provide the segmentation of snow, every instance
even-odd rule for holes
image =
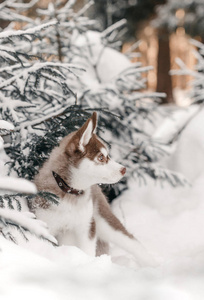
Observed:
[[[0,129],[13,130],[14,130],[14,128],[13,124],[10,123],[6,121],[2,120],[0,120]]]
[[[77,47],[82,48],[85,55],[80,57],[74,57],[73,63],[77,65],[82,66],[86,69],[86,72],[79,77],[85,85],[93,89],[94,86],[99,87],[103,84],[109,82],[119,75],[120,73],[128,68],[133,67],[133,65],[127,57],[121,53],[107,46],[103,45],[102,40],[103,36],[100,32],[88,30],[85,34],[77,36],[77,37],[74,41],[74,43]],[[94,67],[97,66],[97,68]]]
[[[124,299],[131,300],[138,299],[165,300],[200,299],[199,294],[202,290],[202,273],[199,277],[199,282],[194,281],[191,276],[185,278],[182,274],[177,277],[171,278],[171,268],[165,277],[162,268],[155,270],[149,268],[136,271],[130,268],[119,266],[111,262],[110,257],[105,255],[98,258],[89,257],[77,248],[64,246],[55,248],[47,244],[43,247],[47,247],[47,255],[42,256],[19,247],[1,238],[0,237],[1,252],[1,283],[0,294],[2,300],[9,299],[13,299],[14,296],[18,298],[25,299],[29,296],[30,300],[37,297],[45,299],[76,299],[105,300]]]
[[[47,224],[44,222],[40,220],[36,219],[35,215],[33,213],[27,212],[26,211],[20,212],[13,210],[4,208],[0,208],[0,214],[1,218],[5,219],[10,222],[17,224],[23,228],[33,233],[39,237],[43,237],[48,240],[57,245],[58,243],[56,239],[51,235],[49,234]]]
[[[0,137],[0,152],[3,148],[3,144],[4,142],[2,137]]]
[[[167,143],[175,136],[177,132],[181,130],[184,125],[195,115],[199,112],[200,108],[200,106],[195,105],[187,107],[174,109],[171,113],[170,116],[162,120],[162,122],[159,127],[156,128],[153,135],[154,139],[161,140]]]
[[[24,179],[7,177],[0,177],[0,189],[2,189],[5,191],[12,191],[28,193],[36,193],[37,191],[36,186],[32,183]]]
[[[147,249],[151,249],[154,254],[164,259],[160,271],[162,270],[162,275],[165,282],[171,282],[171,280],[178,283],[180,290],[185,289],[187,299],[202,299],[204,296],[204,290],[201,283],[203,279],[204,272],[204,238],[202,229],[204,225],[203,181],[204,175],[198,177],[193,186],[189,187],[173,189],[168,186],[162,187],[149,179],[147,186],[139,187],[133,180],[130,184],[129,190],[124,193],[113,205],[113,211],[123,222],[126,226],[142,243]],[[198,285],[197,291],[191,292],[188,285],[190,281],[192,285]],[[116,252],[119,258],[115,261],[120,263],[120,256],[125,254],[113,248],[113,254]],[[178,294],[175,299],[180,299]]]
[[[182,173],[189,181],[193,183],[200,176],[202,176],[203,171],[204,159],[203,155],[204,147],[204,139],[202,134],[204,123],[204,111],[203,106],[197,105],[191,105],[188,109],[184,109],[176,111],[172,116],[172,120],[169,119],[165,120],[163,126],[161,126],[159,130],[154,133],[154,137],[161,137],[166,131],[166,138],[167,140],[175,134],[179,130],[185,125],[185,127],[182,132],[178,138],[173,150],[173,152],[170,157],[165,159],[162,163],[168,168],[175,171]]]

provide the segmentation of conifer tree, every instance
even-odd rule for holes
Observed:
[[[59,143],[60,139],[81,126],[94,110],[101,112],[99,122],[99,135],[113,146],[111,150],[113,157],[127,166],[129,170],[127,178],[113,191],[116,196],[126,187],[128,176],[135,176],[141,180],[147,175],[157,179],[166,180],[175,186],[184,183],[178,175],[163,169],[157,165],[160,156],[164,154],[163,148],[152,139],[148,132],[143,132],[144,120],[148,120],[152,125],[157,115],[158,100],[161,94],[153,93],[145,93],[140,90],[145,88],[145,80],[141,74],[149,69],[138,64],[131,64],[126,56],[118,52],[120,30],[124,23],[124,19],[101,32],[91,31],[90,27],[95,25],[95,21],[89,21],[84,14],[90,3],[81,10],[75,13],[72,8],[75,1],[69,1],[65,2],[57,1],[55,5],[51,3],[47,9],[37,11],[41,17],[27,22],[23,30],[10,30],[11,25],[0,33],[0,58],[1,62],[0,75],[0,118],[11,122],[15,127],[11,140],[7,142],[5,149],[10,159],[9,164],[10,170],[15,171],[19,177],[32,180],[39,168],[48,157],[53,147]],[[10,203],[16,202],[16,195],[6,196]],[[51,201],[58,202],[52,195],[43,195]]]
[[[27,233],[28,231],[36,235],[52,242],[56,244],[56,240],[50,235],[47,229],[47,225],[39,220],[37,220],[33,214],[29,212],[22,212],[22,206],[21,197],[23,196],[28,198],[26,199],[30,199],[34,196],[31,194],[36,194],[37,190],[34,184],[26,180],[12,177],[5,176],[2,169],[5,159],[1,159],[5,154],[3,149],[4,143],[3,137],[8,135],[12,131],[14,130],[14,126],[6,121],[0,120],[0,164],[1,168],[0,173],[0,232],[5,238],[14,242],[17,242],[15,236],[15,229],[27,240]],[[4,194],[7,190],[8,194]],[[26,196],[24,195],[29,194]]]

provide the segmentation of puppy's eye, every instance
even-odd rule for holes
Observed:
[[[98,156],[98,160],[101,162],[104,162],[105,160],[105,158],[103,154],[101,154]]]

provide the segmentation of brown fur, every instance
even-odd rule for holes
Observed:
[[[77,133],[76,133],[67,145],[65,151],[65,152],[69,158],[70,156],[72,160],[74,166],[78,166],[77,165],[84,156],[85,156],[91,160],[94,160],[97,154],[103,146],[102,142],[97,138],[95,134],[93,134],[93,135],[89,142],[87,146],[85,146],[85,151],[82,153],[78,148],[76,145],[77,145],[79,141],[79,137]]]
[[[94,218],[93,217],[90,225],[89,234],[89,238],[92,239],[95,237],[96,233],[96,223]]]
[[[86,151],[87,155],[86,155],[90,160],[94,160],[94,159],[96,156],[100,151],[100,150],[103,146],[102,142],[97,138],[95,134],[94,134],[91,139],[89,143],[86,147]]]
[[[39,171],[34,180],[35,185],[36,184],[38,191],[45,191],[50,192],[54,194],[62,200],[66,195],[58,186],[52,174],[52,171],[59,173],[61,177],[65,182],[69,182],[71,174],[69,172],[68,166],[71,162],[71,158],[66,154],[64,150],[71,139],[74,133],[72,133],[63,139],[60,143],[59,147],[56,147],[51,153],[49,160],[46,161],[43,166]],[[35,209],[39,207],[43,208],[47,208],[50,206],[50,202],[43,198],[36,197],[35,200],[29,203],[29,207],[31,211],[35,211]],[[70,195],[70,199],[76,199]]]
[[[98,239],[97,242],[96,252],[96,256],[99,256],[105,254],[109,254],[109,244],[105,242],[100,239]]]

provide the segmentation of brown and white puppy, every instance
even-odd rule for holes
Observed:
[[[78,247],[88,254],[94,256],[101,253],[100,246],[106,245],[111,242],[133,254],[141,265],[148,265],[153,263],[152,258],[137,240],[128,232],[117,218],[113,214],[107,201],[100,188],[97,184],[102,183],[112,184],[118,182],[124,175],[126,171],[125,167],[114,161],[109,157],[107,147],[95,133],[97,124],[97,115],[95,111],[93,114],[80,129],[63,138],[59,146],[54,148],[49,158],[40,170],[34,181],[39,191],[48,191],[55,194],[59,197],[59,205],[52,204],[44,198],[36,198],[30,208],[36,215],[40,219],[47,223],[51,234],[57,238],[59,244],[69,245],[73,245]]]

